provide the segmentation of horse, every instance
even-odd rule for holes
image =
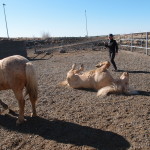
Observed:
[[[109,61],[103,61],[105,62],[101,62],[96,65],[97,68],[96,69],[81,73],[84,69],[83,63],[78,70],[74,68],[76,68],[76,64],[73,64],[71,70],[68,71],[66,80],[60,83],[60,85],[66,85],[76,89],[84,88],[87,89],[93,89],[98,91],[97,96],[105,96],[109,94],[110,93],[129,93],[129,73],[127,72],[123,72],[119,79],[114,79],[108,70],[110,63]]]
[[[33,65],[29,60],[22,56],[18,55],[14,55],[1,59],[0,62],[0,90],[6,90],[11,89],[13,92],[18,102],[19,108],[19,114],[16,124],[20,124],[24,122],[25,121],[24,116],[24,111],[25,103],[24,96],[28,95],[32,106],[32,115],[33,117],[37,115],[36,110],[36,106],[38,91],[37,79],[35,71]],[[26,90],[26,91],[25,95],[23,93],[24,87]]]

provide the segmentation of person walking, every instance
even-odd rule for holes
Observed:
[[[115,57],[118,52],[118,45],[116,41],[117,40],[114,40],[113,36],[114,38],[113,34],[109,34],[108,38],[109,36],[109,41],[104,43],[106,48],[110,49],[109,50],[109,54],[110,60],[114,68],[113,72],[114,71],[117,71],[117,67],[115,61],[114,62]]]

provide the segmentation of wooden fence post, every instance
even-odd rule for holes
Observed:
[[[146,31],[146,55],[148,55],[148,33]]]
[[[133,44],[133,34],[131,32],[131,50],[133,53],[133,46],[132,48]]]

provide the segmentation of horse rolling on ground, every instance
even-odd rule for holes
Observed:
[[[27,59],[19,55],[15,55],[13,56],[7,57],[3,59],[0,60],[0,90],[5,90],[10,89],[14,92],[15,96],[18,101],[19,109],[19,114],[18,119],[16,122],[16,124],[20,124],[25,121],[24,116],[24,112],[25,102],[23,94],[23,90],[25,86],[26,90],[26,95],[29,94],[30,101],[32,106],[32,116],[36,116],[36,109],[37,93],[38,93],[37,86],[37,81],[36,76],[32,63]]]
[[[71,70],[67,73],[67,77],[65,81],[61,82],[60,85],[67,85],[73,88],[77,88],[94,89],[98,91],[97,96],[105,96],[110,93],[118,93],[122,94],[125,93],[125,94],[129,93],[129,74],[126,72],[122,73],[122,74],[119,79],[115,79],[113,78],[108,70],[110,63],[111,62],[105,61],[96,65],[97,68],[96,69],[81,73],[84,69],[83,64],[79,69],[75,69],[76,65],[74,63],[72,66]]]

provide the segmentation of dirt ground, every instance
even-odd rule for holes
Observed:
[[[85,70],[89,70],[95,68],[94,65],[101,61],[109,59],[106,50],[100,51],[84,50],[86,51],[72,51],[65,53],[60,53],[56,52],[52,54],[44,56],[44,53],[31,60],[35,67],[38,77],[39,93],[37,107],[38,117],[34,118],[30,118],[31,108],[29,100],[26,100],[25,116],[28,122],[16,127],[16,114],[18,114],[18,105],[11,91],[0,91],[0,99],[7,103],[15,113],[9,113],[7,110],[4,114],[0,115],[0,149],[3,150],[59,150],[63,149],[66,150],[95,150],[93,149],[102,150],[150,150],[150,57],[143,54],[135,53],[124,51],[119,51],[119,53],[115,60],[119,70],[119,72],[112,72],[112,65],[109,69],[115,78],[119,77],[122,72],[128,71],[130,76],[130,86],[139,91],[139,94],[130,96],[124,95],[110,95],[106,97],[96,97],[96,91],[88,90],[80,90],[59,86],[58,83],[64,80],[67,72],[71,67],[73,63],[77,63],[78,67],[82,62],[85,66]],[[33,57],[32,50],[28,55]]]

